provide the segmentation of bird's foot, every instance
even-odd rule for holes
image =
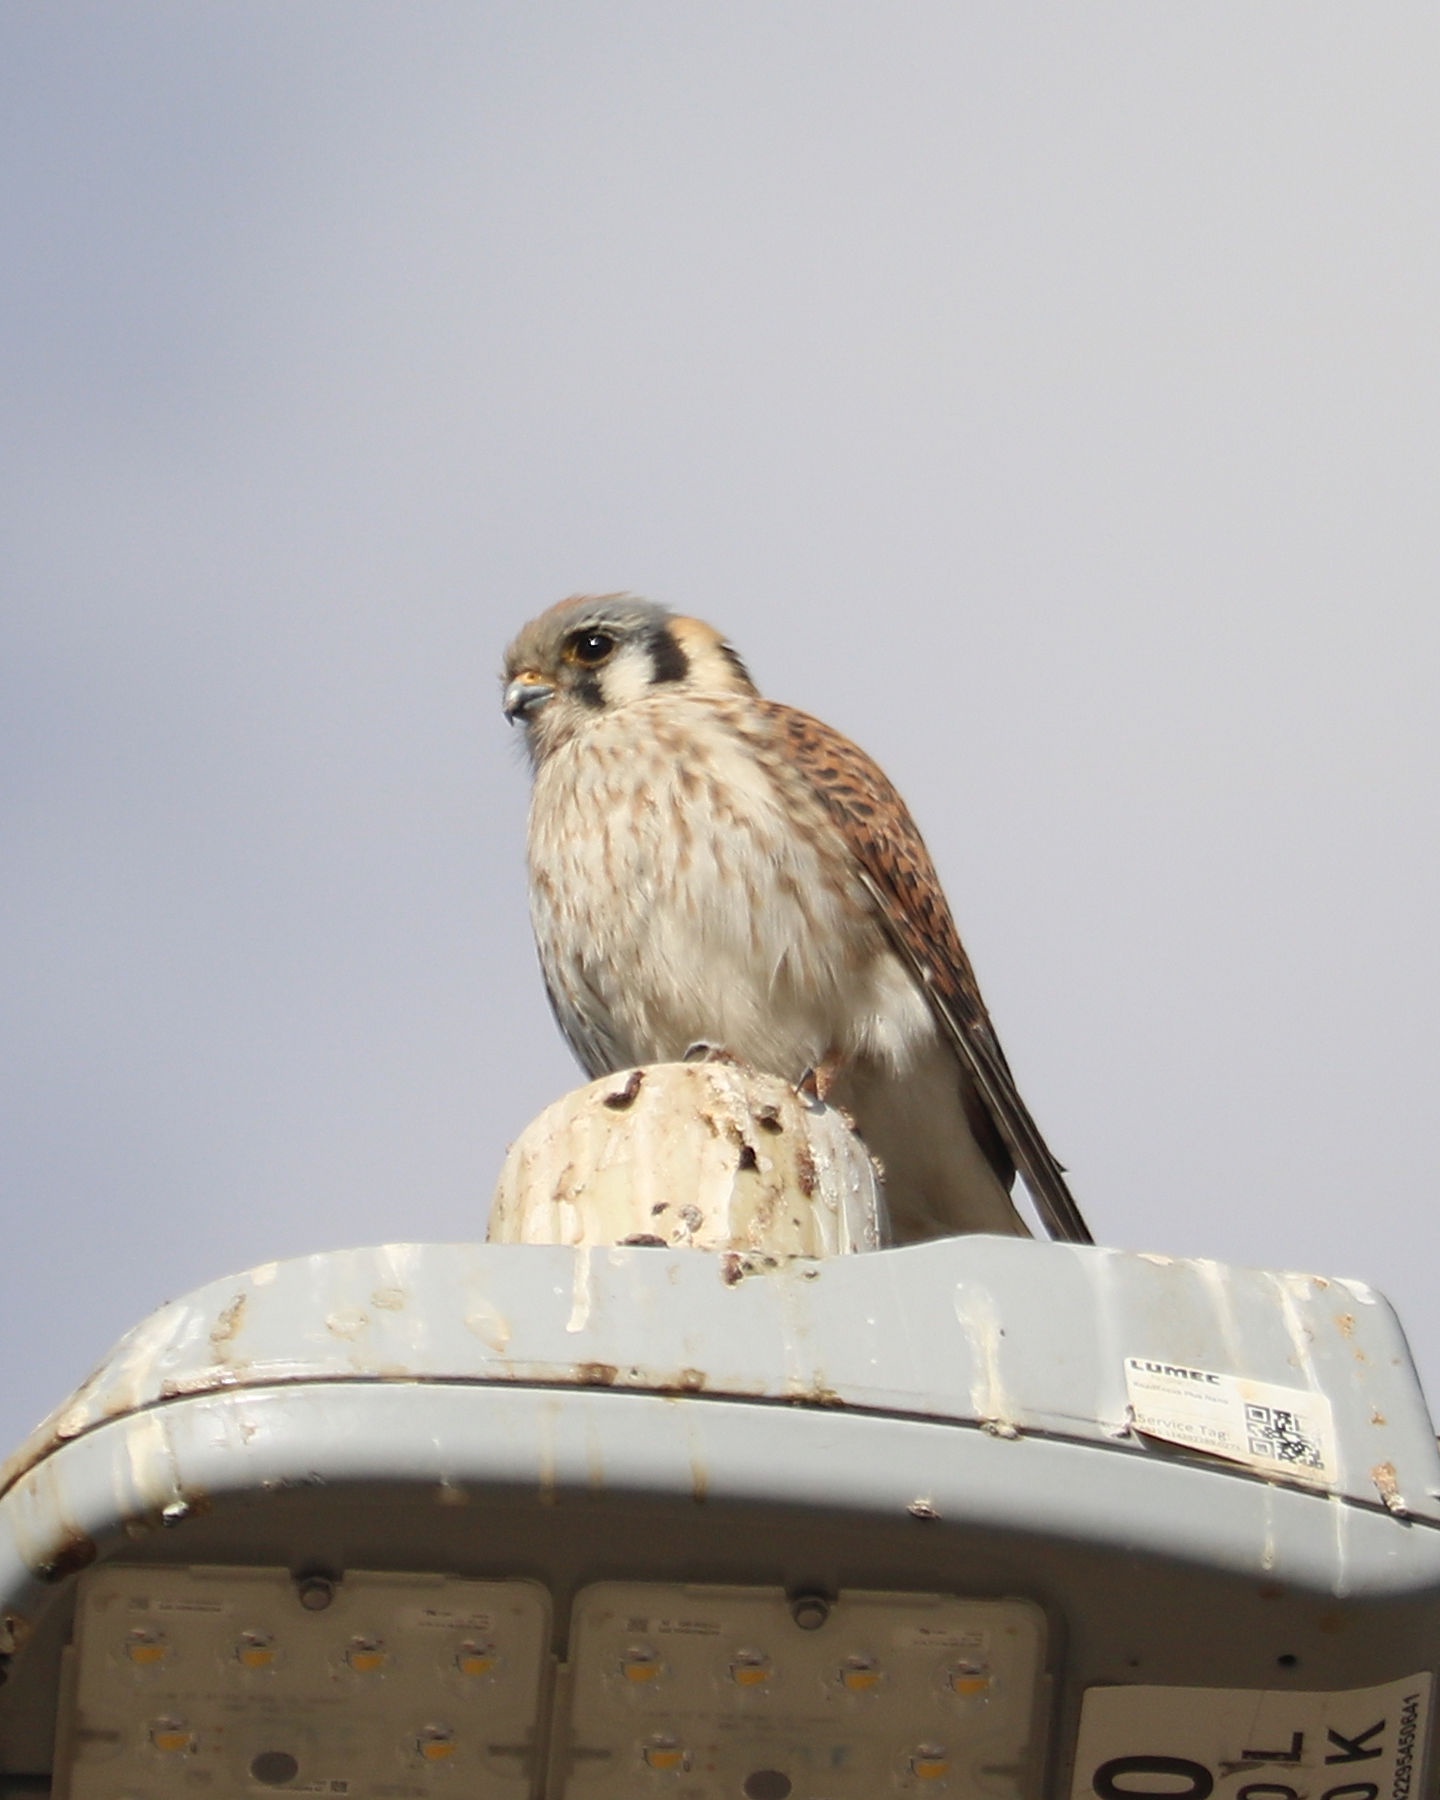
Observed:
[[[720,1063],[738,1065],[741,1059],[724,1047],[704,1040],[697,1040],[688,1046],[681,1060],[686,1063]]]
[[[796,1094],[810,1106],[828,1105],[839,1076],[840,1068],[839,1058],[827,1057],[817,1064],[807,1068],[796,1085]]]

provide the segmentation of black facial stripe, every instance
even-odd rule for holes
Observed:
[[[579,673],[574,682],[574,692],[584,704],[596,710],[603,709],[605,701],[598,672],[585,670]]]
[[[667,626],[659,624],[649,635],[647,643],[652,663],[653,679],[656,683],[684,681],[689,672],[689,660],[682,646]]]
[[[735,672],[747,686],[753,689],[754,683],[744,662],[737,651],[730,644],[722,642],[719,647],[722,654]]]

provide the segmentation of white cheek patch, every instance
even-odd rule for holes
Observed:
[[[626,643],[600,673],[600,685],[608,710],[637,701],[653,691],[654,670],[648,650],[640,643]]]

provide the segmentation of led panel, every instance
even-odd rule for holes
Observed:
[[[527,1800],[533,1791],[550,1631],[549,1595],[541,1585],[522,1580],[487,1582],[426,1575],[348,1572],[342,1581],[296,1580],[284,1570],[105,1566],[81,1578],[69,1703],[62,1707],[56,1767],[56,1800],[165,1800],[169,1797],[260,1796],[278,1791],[369,1800]]]
[[[1017,1800],[1037,1793],[1045,1619],[1032,1602],[876,1592],[847,1592],[834,1601],[789,1598],[775,1589],[618,1583],[592,1585],[577,1597],[567,1670],[557,1708],[557,1745],[548,1792],[569,1800],[664,1800],[872,1800],[891,1794]]]

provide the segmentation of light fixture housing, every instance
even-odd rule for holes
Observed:
[[[1301,1793],[1427,1793],[1432,1681],[1440,1669],[1440,1455],[1401,1331],[1385,1303],[1359,1284],[1095,1249],[978,1237],[816,1262],[652,1247],[392,1246],[275,1263],[202,1289],[144,1322],[6,1466],[0,1503],[0,1604],[9,1680],[0,1691],[0,1794],[194,1794],[214,1719],[229,1707],[228,1791],[448,1794],[838,1800],[847,1794],[975,1794],[1020,1800]],[[84,1732],[117,1730],[147,1781],[96,1778]],[[348,1723],[355,1772],[300,1723],[305,1708]],[[265,1734],[229,1696],[270,1692],[293,1735]],[[137,1606],[123,1632],[110,1629],[126,1598],[164,1595],[175,1611]],[[215,1677],[202,1693],[179,1674],[193,1656]],[[428,1604],[445,1618],[428,1637],[414,1621]],[[217,1594],[255,1602],[216,1615]]]

